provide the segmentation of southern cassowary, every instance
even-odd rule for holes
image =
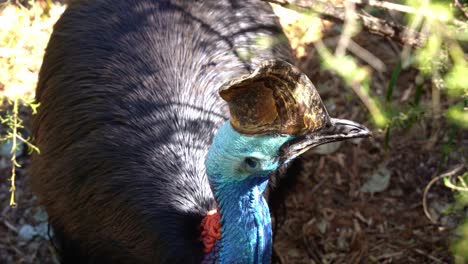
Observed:
[[[270,263],[272,236],[269,209],[262,195],[270,177],[278,168],[310,148],[327,142],[369,135],[367,129],[353,122],[329,118],[316,91],[306,76],[289,64],[293,62],[291,51],[269,5],[257,0],[84,0],[72,2],[55,26],[41,68],[36,96],[41,106],[33,121],[33,136],[42,154],[33,156],[30,170],[33,188],[49,215],[49,221],[55,231],[54,240],[64,263]]]

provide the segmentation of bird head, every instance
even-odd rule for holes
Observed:
[[[208,156],[207,169],[208,175],[224,175],[223,181],[240,181],[250,177],[257,178],[266,178],[272,171],[310,149],[323,144],[343,140],[370,136],[370,131],[365,127],[352,121],[330,117],[317,91],[307,76],[290,64],[283,61],[274,60],[265,62],[251,74],[229,82],[220,88],[219,94],[228,104],[230,112],[230,121],[220,128]],[[221,177],[212,177],[212,180],[221,180]]]
[[[260,136],[245,135],[235,130],[228,121],[219,129],[209,152],[206,164],[207,172],[212,182],[225,183],[231,183],[243,181],[249,179],[258,182],[267,179],[270,174],[280,166],[280,160],[278,155],[280,147],[292,138],[287,135],[258,135]]]
[[[269,263],[271,254],[271,222],[268,208],[262,194],[268,183],[268,176],[279,167],[311,148],[330,142],[353,138],[370,136],[369,130],[363,126],[352,121],[332,118],[328,114],[318,93],[309,79],[292,65],[282,61],[267,61],[251,74],[232,81],[221,87],[219,94],[228,104],[230,112],[230,121],[226,122],[218,131],[209,150],[205,164],[207,175],[215,197],[221,218],[220,263]]]

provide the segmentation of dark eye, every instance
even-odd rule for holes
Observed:
[[[258,163],[259,163],[257,159],[253,158],[246,158],[245,161],[245,163],[249,168],[254,169],[258,167]]]

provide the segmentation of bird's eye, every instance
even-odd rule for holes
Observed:
[[[252,169],[256,169],[258,167],[259,161],[257,160],[258,159],[252,158],[248,157],[250,158],[245,158],[245,164],[246,164],[248,168]]]

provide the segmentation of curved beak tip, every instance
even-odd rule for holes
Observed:
[[[367,127],[356,122],[344,119],[331,118],[330,122],[330,126],[324,129],[320,133],[325,137],[323,138],[328,138],[334,141],[341,140],[357,138],[371,137],[372,133]]]
[[[368,128],[356,122],[344,119],[331,118],[328,126],[317,131],[297,137],[284,144],[281,150],[281,155],[283,160],[289,160],[300,155],[310,149],[318,146],[324,144],[339,141],[348,140],[355,141],[352,143],[359,143],[364,138],[371,137],[372,133]]]

